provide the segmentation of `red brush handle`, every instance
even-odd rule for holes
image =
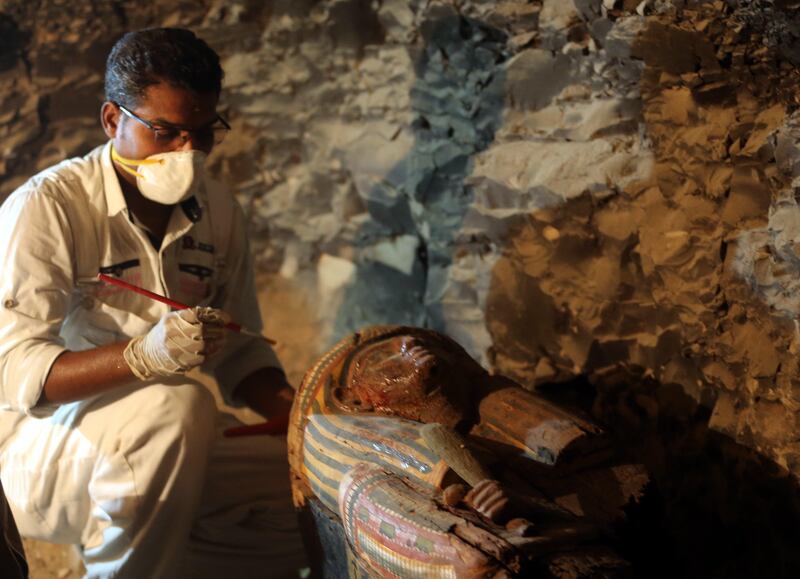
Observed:
[[[161,303],[163,303],[175,309],[188,309],[189,306],[166,297],[129,283],[117,278],[112,277],[105,274],[99,273],[98,278],[107,283],[130,290],[141,295],[143,295]]]
[[[98,278],[104,282],[124,288],[169,306],[178,310],[189,309],[190,306],[134,285],[117,278],[112,277],[105,274],[99,273]],[[245,333],[249,335],[255,335],[255,332],[243,329],[241,325],[234,322],[229,322],[224,325],[229,330],[239,333]],[[276,342],[269,338],[258,335],[270,344],[275,344]]]

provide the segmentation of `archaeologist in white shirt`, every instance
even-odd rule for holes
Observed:
[[[101,123],[110,141],[81,158],[67,160],[29,179],[0,208],[0,478],[22,536],[79,546],[89,577],[149,578],[202,577],[293,577],[304,559],[289,494],[285,438],[269,436],[226,438],[219,435],[229,417],[218,413],[211,393],[184,373],[196,367],[215,376],[228,404],[249,406],[271,421],[286,421],[293,394],[274,352],[264,340],[230,332],[222,326],[228,319],[258,331],[261,327],[243,213],[231,195],[204,176],[204,158],[230,128],[216,111],[223,76],[216,53],[188,30],[152,29],[126,34],[112,49],[106,68],[106,100],[101,109]],[[96,281],[101,272],[194,307],[176,311],[143,295]]]

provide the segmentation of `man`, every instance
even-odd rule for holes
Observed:
[[[222,423],[210,393],[184,373],[195,367],[214,374],[228,403],[246,404],[273,422],[286,420],[293,394],[275,354],[264,340],[231,333],[222,326],[228,319],[261,330],[243,214],[234,199],[202,175],[204,158],[230,127],[216,112],[222,75],[217,54],[187,29],[152,29],[126,34],[111,50],[106,69],[106,98],[100,120],[110,141],[82,158],[68,160],[33,177],[9,197],[0,210],[0,478],[22,535],[80,546],[89,577],[288,577],[303,562],[288,491],[284,440],[271,437],[221,438]],[[97,273],[105,273],[195,307],[177,311],[132,291],[99,283]]]

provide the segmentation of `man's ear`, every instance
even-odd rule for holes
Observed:
[[[101,107],[101,121],[105,134],[111,139],[116,137],[120,115],[120,111],[116,104],[106,100]]]

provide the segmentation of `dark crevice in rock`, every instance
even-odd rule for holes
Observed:
[[[28,42],[31,36],[19,28],[18,24],[10,15],[0,12],[0,73],[13,69],[18,59],[22,59]]]

